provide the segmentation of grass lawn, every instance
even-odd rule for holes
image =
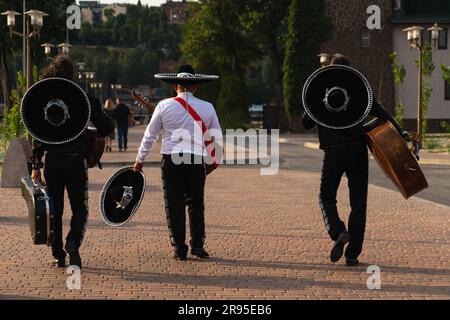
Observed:
[[[439,153],[443,152],[450,153],[450,134],[439,134],[431,135],[431,134],[425,136],[424,149],[428,150],[430,152],[435,152]]]

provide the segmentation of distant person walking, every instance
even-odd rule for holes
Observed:
[[[108,98],[105,102],[104,108],[105,112],[110,119],[112,120],[114,128],[113,129],[111,133],[107,136],[106,137],[106,141],[105,151],[110,152],[112,151],[112,141],[115,140],[115,134],[116,122],[114,121],[115,115],[115,104],[113,100]]]
[[[132,121],[132,116],[129,108],[120,97],[117,100],[117,104],[116,108],[114,112],[114,118],[117,124],[118,142],[119,152],[127,151],[128,135],[128,130],[130,125]]]

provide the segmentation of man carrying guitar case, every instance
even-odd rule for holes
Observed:
[[[369,115],[392,123],[400,135],[404,132],[395,121],[374,98],[372,89],[367,79],[358,71],[349,66],[349,59],[337,53],[333,58],[330,66],[324,67],[314,72],[308,79],[303,90],[303,104],[306,112],[303,121],[304,129],[311,129],[317,125],[319,135],[320,147],[324,152],[324,157],[321,178],[319,199],[324,222],[328,233],[334,244],[330,252],[330,260],[334,263],[341,259],[345,251],[346,265],[350,267],[357,266],[359,262],[358,258],[363,248],[366,220],[368,185],[368,153],[363,123]],[[349,194],[351,211],[349,215],[347,226],[341,219],[338,212],[336,196],[344,172],[348,179]]]
[[[65,267],[66,251],[70,257],[70,265],[78,265],[81,269],[81,258],[78,251],[84,237],[88,215],[88,174],[87,169],[93,165],[88,163],[88,159],[90,135],[87,129],[90,122],[96,127],[98,135],[105,136],[112,131],[113,127],[111,121],[102,110],[98,99],[89,96],[74,82],[74,69],[71,60],[66,56],[58,56],[46,70],[42,80],[31,87],[24,96],[21,108],[22,119],[27,129],[34,139],[32,165],[32,178],[34,185],[25,178],[24,183],[24,196],[28,203],[33,196],[39,199],[45,199],[44,191],[53,203],[53,232],[51,242],[52,253],[58,267]],[[65,188],[69,197],[72,214],[69,233],[64,247],[62,236],[62,218],[64,207],[64,192]],[[36,215],[36,221],[41,219],[40,203],[38,200],[35,207],[31,207],[31,216]],[[43,167],[47,190],[39,187],[42,183],[41,172]],[[44,224],[35,224],[36,233],[32,238],[40,239],[37,233]],[[45,166],[41,160],[45,153]]]

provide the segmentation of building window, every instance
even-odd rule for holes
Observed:
[[[444,81],[445,87],[445,95],[444,99],[447,101],[450,101],[450,84],[446,81]]]
[[[448,30],[449,29],[445,28],[443,30],[439,32],[438,47],[438,49],[445,50],[447,49],[448,45]]]
[[[368,29],[362,29],[361,42],[361,46],[364,48],[369,48],[370,46],[370,30]]]

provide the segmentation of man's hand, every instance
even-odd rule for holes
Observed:
[[[38,183],[42,185],[43,184],[42,181],[41,170],[33,170],[32,173],[31,177],[34,182],[35,183],[37,184]]]
[[[144,165],[144,163],[140,163],[136,162],[134,165],[134,171],[137,172],[142,172]]]

